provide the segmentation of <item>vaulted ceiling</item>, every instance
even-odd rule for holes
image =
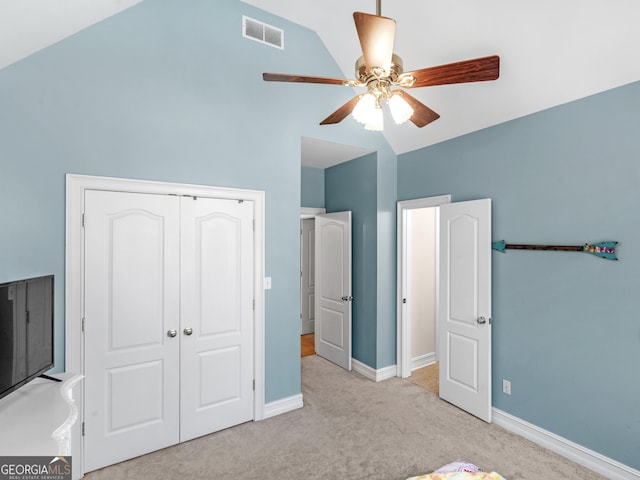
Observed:
[[[394,18],[397,22],[395,52],[403,58],[405,70],[412,70],[495,54],[501,56],[501,74],[498,81],[412,89],[411,94],[440,114],[440,119],[420,129],[409,123],[398,126],[386,120],[384,135],[396,153],[400,154],[619,86],[640,80],[640,2],[632,0],[387,0],[382,2],[382,15]],[[0,3],[0,68],[137,3],[142,0],[7,0]],[[375,14],[376,0],[244,0],[248,3],[316,31],[342,71],[345,78],[355,78],[354,63],[361,54],[352,15],[355,10]],[[312,71],[280,72],[333,77],[332,72]]]
[[[501,74],[498,81],[411,89],[411,94],[440,114],[442,118],[420,129],[409,123],[398,126],[386,120],[384,134],[396,153],[403,153],[632,82],[640,80],[640,2],[633,0],[463,0],[382,0],[382,14],[397,21],[395,52],[402,57],[406,71],[496,54],[501,57]],[[375,14],[376,0],[245,0],[246,2],[316,31],[347,78],[355,78],[354,63],[361,54],[352,15],[355,10]],[[322,75],[323,72],[282,72]]]

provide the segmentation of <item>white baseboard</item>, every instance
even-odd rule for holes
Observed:
[[[436,357],[435,352],[430,353],[418,356],[411,359],[411,371],[428,366],[436,362]]]
[[[355,359],[352,359],[352,369],[358,373],[373,381],[378,382],[389,378],[396,377],[396,372],[397,370],[396,365],[385,367],[377,370]]]
[[[288,397],[265,404],[263,419],[265,419],[295,410],[303,407],[303,394],[298,394],[293,396]]]
[[[492,415],[493,423],[525,438],[608,478],[612,480],[640,480],[640,471],[634,469],[577,444],[498,409],[492,408]]]

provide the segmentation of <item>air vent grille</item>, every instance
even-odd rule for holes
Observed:
[[[249,17],[243,16],[243,36],[252,40],[281,49],[284,49],[284,30],[272,26]]]

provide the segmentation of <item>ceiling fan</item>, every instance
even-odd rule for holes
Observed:
[[[396,27],[395,20],[380,15],[381,0],[377,0],[377,8],[376,15],[359,12],[354,12],[353,16],[363,55],[356,62],[355,72],[357,79],[352,80],[336,78],[270,73],[263,73],[263,81],[312,83],[339,85],[351,87],[367,87],[367,92],[354,97],[322,121],[321,125],[338,123],[352,113],[355,119],[364,125],[367,130],[383,130],[382,101],[387,102],[395,122],[399,124],[409,120],[418,127],[423,127],[439,118],[438,114],[409,94],[404,89],[460,83],[496,80],[499,76],[499,56],[495,55],[412,71],[404,72],[402,59],[393,52]]]

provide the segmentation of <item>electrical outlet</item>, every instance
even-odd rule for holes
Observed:
[[[508,380],[503,379],[502,385],[502,389],[503,393],[508,394],[506,395],[511,395],[511,382]]]

